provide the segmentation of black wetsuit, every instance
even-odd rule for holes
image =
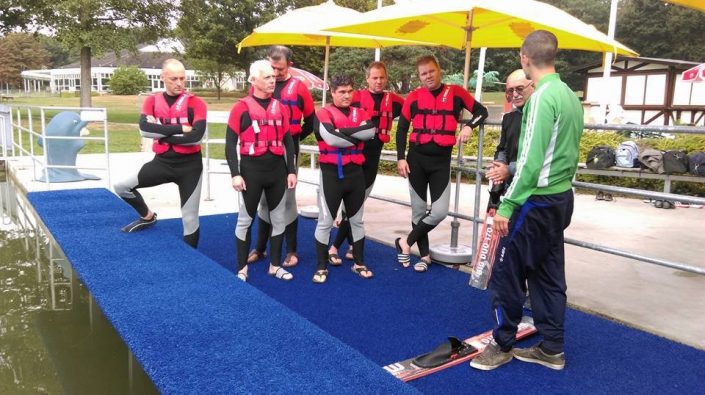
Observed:
[[[167,151],[156,155],[153,160],[143,165],[139,172],[115,184],[114,188],[117,194],[135,209],[141,217],[146,217],[150,210],[138,190],[140,188],[150,187],[172,182],[178,186],[181,205],[184,239],[187,243],[196,248],[199,240],[199,222],[198,213],[200,200],[203,164],[200,151],[187,154],[176,152],[171,145]],[[149,96],[144,103],[139,123],[142,135],[159,136],[160,143],[195,145],[202,139],[206,128],[206,119],[207,109],[205,103],[197,97],[191,97],[187,110],[188,124],[192,125],[192,131],[182,134],[182,128],[181,124],[163,125],[146,121],[148,116],[156,117],[154,111],[155,96]],[[165,93],[161,93],[171,108],[180,96],[171,96]]]
[[[319,212],[318,221],[315,233],[317,256],[317,269],[322,270],[326,269],[329,256],[328,252],[331,229],[341,203],[345,205],[350,223],[354,258],[355,264],[364,265],[364,242],[365,238],[362,220],[365,195],[365,181],[361,165],[351,162],[343,165],[328,163],[320,163]],[[370,117],[362,110],[357,110],[364,114],[360,120],[359,125],[354,127],[342,127],[335,125],[325,108],[318,111],[314,124],[314,132],[319,142],[324,142],[330,145],[334,145],[329,139],[327,131],[337,130],[341,134],[348,136],[364,130],[372,130],[375,126],[370,122],[366,122]],[[345,116],[349,116],[351,108],[338,108]]]
[[[410,170],[408,177],[410,188],[410,199],[412,207],[412,229],[406,238],[409,246],[417,242],[421,257],[430,255],[428,233],[432,230],[447,216],[450,198],[450,163],[453,146],[442,146],[433,141],[425,144],[410,141],[408,156],[406,154],[407,134],[414,116],[420,111],[415,90],[407,98],[402,113],[399,118],[396,138],[397,144],[397,156],[399,160],[406,159]],[[462,88],[456,86],[453,95],[453,117],[458,120],[465,108],[473,113],[473,120],[467,124],[473,128],[485,120],[488,114],[487,109]],[[446,86],[442,83],[437,89],[430,91],[435,99],[444,91]],[[427,189],[430,194],[431,200],[431,209],[427,210]]]
[[[240,206],[236,230],[237,270],[239,271],[247,265],[247,257],[251,242],[251,227],[260,201],[263,197],[270,208],[271,230],[271,243],[270,258],[272,266],[280,266],[281,251],[285,226],[285,193],[287,189],[287,174],[295,174],[293,139],[288,131],[288,122],[285,126],[282,140],[285,150],[286,157],[268,152],[258,156],[242,155],[238,160],[238,136],[252,125],[252,121],[245,103],[241,101],[236,104],[231,111],[226,134],[226,144],[225,153],[232,177],[240,176],[245,180],[246,189],[241,192]],[[272,98],[263,99],[255,98],[256,102],[266,110]]]
[[[381,141],[377,133],[374,138],[365,142],[363,153],[365,157],[365,161],[362,166],[365,185],[365,200],[369,196],[376,179],[382,150],[385,143]],[[346,215],[344,214],[334,241],[333,246],[338,250],[346,238],[350,246],[353,242],[351,235],[350,225]],[[378,93],[370,93],[374,101],[374,108],[363,108],[359,100],[353,99],[352,106],[362,108],[371,113],[374,111],[379,112],[385,92]],[[403,99],[396,95],[389,93],[392,95],[392,119],[396,118],[400,115],[403,104]],[[372,116],[371,121],[377,129],[380,123],[380,115]]]
[[[295,165],[299,157],[300,141],[308,136],[313,131],[313,120],[315,115],[313,102],[310,94],[304,84],[298,84],[297,98],[295,102],[288,105],[295,106],[301,110],[302,115],[302,119],[290,119],[291,124],[301,124],[301,133],[297,134],[292,134]],[[295,253],[297,250],[298,214],[294,188],[286,191],[286,209],[287,223],[285,233],[287,253]],[[271,231],[271,222],[269,218],[267,202],[263,198],[260,202],[260,209],[257,216],[260,218],[255,249],[262,254],[265,251],[267,242]],[[276,81],[274,93],[272,97],[276,99],[281,99],[281,93],[290,81],[288,79],[283,81]]]

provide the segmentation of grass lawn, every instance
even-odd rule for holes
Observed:
[[[142,103],[146,96],[131,96],[101,95],[92,97],[93,106],[98,108],[103,107],[108,109],[109,150],[114,153],[127,152],[136,152],[140,150],[140,139],[137,124]],[[78,107],[80,101],[78,97],[55,97],[18,97],[12,102],[12,106],[69,107]],[[232,97],[224,97],[219,101],[214,97],[203,97],[209,110],[224,111],[229,111],[237,99]],[[484,92],[483,97],[483,103],[500,103],[504,98],[504,92]],[[209,134],[211,139],[222,139],[225,135],[225,125],[211,124],[209,128]],[[88,141],[80,153],[98,153],[103,152],[102,142],[96,141]],[[219,144],[211,144],[210,149],[210,157],[217,159],[224,159],[224,146]],[[87,128],[91,132],[91,136],[102,136],[102,123],[90,123]],[[33,126],[36,130],[40,130],[41,121],[39,110],[35,109],[32,112]],[[44,109],[47,121],[61,110]],[[23,137],[23,146],[28,150],[29,142],[26,133]],[[23,125],[27,127],[27,111],[22,111]],[[34,146],[36,154],[41,154],[42,150],[35,141]],[[310,137],[305,143],[315,144],[314,138]],[[394,143],[391,143],[386,149],[394,149]],[[470,151],[474,147],[468,146],[466,150]]]
[[[93,107],[102,108],[107,108],[108,112],[108,121],[116,123],[137,123],[143,100],[147,96],[125,95],[127,96],[109,95],[99,95],[92,98]],[[64,97],[52,96],[50,97],[17,97],[11,104],[15,106],[69,107],[78,107],[80,102],[79,97]],[[202,97],[207,104],[209,110],[220,111],[229,111],[238,99],[231,97],[224,97],[219,101],[214,97]],[[503,103],[504,97],[504,92],[484,92],[482,97],[484,102],[489,103],[499,104]],[[33,111],[33,115],[38,119],[38,111]],[[317,103],[318,108],[321,103]]]
[[[146,96],[130,96],[102,95],[92,97],[93,107],[100,108],[107,108],[108,112],[108,121],[118,123],[137,123],[143,101]],[[31,106],[54,107],[79,107],[81,100],[77,97],[62,97],[55,96],[51,97],[18,97],[12,103],[13,106]],[[207,104],[209,110],[216,110],[229,111],[232,107],[236,99],[232,98],[224,98],[219,101],[212,97],[207,97],[204,99]],[[38,118],[38,111],[33,111],[33,116]]]

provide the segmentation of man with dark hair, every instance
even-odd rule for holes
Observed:
[[[399,120],[396,139],[398,160],[397,167],[399,173],[404,179],[408,177],[412,212],[412,231],[406,236],[395,240],[398,263],[404,267],[410,266],[410,249],[413,244],[418,243],[421,260],[414,265],[414,271],[419,272],[427,271],[431,262],[428,235],[447,215],[449,207],[450,189],[450,166],[452,150],[457,141],[456,136],[458,123],[464,109],[470,111],[474,117],[462,127],[459,138],[464,143],[471,137],[472,129],[482,123],[488,114],[487,109],[463,88],[456,85],[448,85],[441,83],[441,70],[434,56],[422,56],[417,61],[417,68],[421,86],[409,94],[405,101]],[[427,191],[430,192],[431,210],[427,210]],[[412,130],[409,136],[409,150],[406,154],[407,136],[410,126]]]
[[[365,159],[362,168],[365,180],[365,200],[369,195],[376,180],[382,148],[390,139],[389,133],[393,124],[393,120],[400,115],[404,99],[394,93],[385,90],[388,80],[386,66],[381,62],[373,62],[368,67],[366,71],[367,88],[354,91],[352,102],[352,106],[362,108],[371,116],[371,120],[377,130],[374,138],[365,142],[363,152]],[[352,246],[353,242],[351,235],[349,222],[344,214],[333,244],[329,250],[330,264],[336,266],[342,264],[342,260],[338,255],[338,251],[344,240],[348,240],[350,248],[344,256],[348,259],[353,259]]]
[[[182,214],[184,241],[196,249],[199,239],[199,209],[202,174],[202,160],[200,142],[205,132],[207,109],[205,102],[185,90],[186,78],[185,69],[182,63],[175,59],[168,59],[163,63],[161,77],[165,87],[165,92],[149,96],[143,103],[139,124],[141,136],[154,139],[153,148],[155,155],[151,161],[143,165],[139,172],[114,185],[115,192],[138,212],[140,217],[122,228],[122,232],[136,232],[151,226],[157,221],[156,214],[149,209],[138,189],[173,182],[178,185]]]
[[[353,272],[362,278],[368,279],[373,277],[373,272],[364,264],[364,247],[365,235],[362,220],[365,195],[365,182],[362,166],[365,161],[363,151],[364,141],[374,138],[376,129],[365,110],[351,106],[353,93],[353,82],[351,77],[345,74],[335,74],[331,80],[330,86],[333,103],[325,106],[316,112],[314,132],[318,141],[320,155],[319,214],[315,233],[317,257],[317,269],[313,277],[313,283],[325,283],[328,275],[327,264],[330,258],[328,252],[331,229],[341,203],[345,204],[353,242]]]
[[[304,83],[289,75],[289,67],[293,65],[293,52],[285,46],[274,46],[269,49],[268,58],[275,73],[276,81],[273,97],[289,109],[290,121],[289,129],[294,142],[294,160],[297,168],[300,141],[313,131],[314,106],[312,98]],[[298,218],[295,189],[287,189],[285,202],[286,212],[286,224],[285,237],[287,253],[283,263],[283,267],[293,267],[298,263],[297,248],[297,240]],[[260,202],[260,207],[258,214],[260,220],[255,248],[248,254],[248,264],[264,258],[267,242],[272,230],[267,203],[264,197]]]
[[[576,172],[580,140],[583,130],[583,110],[577,97],[556,73],[554,63],[557,50],[557,38],[550,32],[539,30],[528,35],[521,48],[520,59],[525,75],[536,84],[535,91],[528,101],[523,114],[516,173],[494,219],[494,229],[501,237],[490,283],[496,327],[493,332],[493,340],[482,353],[470,363],[473,368],[491,370],[511,361],[514,355],[519,360],[535,363],[557,370],[565,367],[564,342],[564,326],[566,302],[566,289],[564,261],[564,231],[570,223],[573,210],[572,180]],[[544,341],[533,348],[513,350],[517,328],[521,319],[527,284],[530,293],[534,322]]]

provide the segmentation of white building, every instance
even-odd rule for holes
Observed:
[[[618,109],[622,123],[630,123],[656,125],[692,125],[701,126],[705,125],[705,84],[681,82],[679,74],[699,63],[667,59],[620,57],[611,66],[611,76],[606,84],[602,77],[603,71],[602,65],[592,65],[578,70],[586,73],[584,100],[592,115],[598,114],[599,104],[605,94],[610,107]]]
[[[122,51],[119,56],[114,53],[110,53],[98,58],[93,58],[91,63],[92,91],[109,92],[109,80],[118,66],[137,66],[146,74],[150,82],[151,91],[160,91],[164,89],[163,83],[160,79],[161,67],[163,61],[169,58],[180,58],[174,51],[182,52],[183,48],[179,42],[162,41],[154,45],[146,45],[139,47],[136,54],[132,54],[127,51]],[[24,83],[23,88],[25,93],[38,92],[45,92],[58,93],[66,91],[73,92],[80,89],[80,61],[56,69],[46,70],[28,70],[21,73]],[[187,62],[183,62],[186,67],[187,89],[210,85],[207,81],[202,81],[199,77],[198,72],[189,68]],[[242,89],[245,85],[244,73],[238,73],[232,78],[228,78],[223,88],[227,90]]]

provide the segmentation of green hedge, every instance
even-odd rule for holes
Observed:
[[[663,150],[684,150],[688,152],[705,151],[705,135],[695,135],[677,134],[672,138],[655,138],[633,139],[641,148],[648,147]],[[579,175],[577,179],[584,182],[594,183],[663,192],[663,181],[655,180],[648,180],[626,177],[614,177]],[[586,130],[581,139],[579,162],[585,162],[589,150],[596,145],[608,145],[616,148],[620,143],[630,139],[617,132],[610,132]],[[486,126],[483,144],[483,157],[490,157],[494,155],[500,136],[500,129],[495,126]],[[672,182],[671,187],[672,193],[699,196],[705,196],[705,184],[685,182]],[[464,145],[464,155],[477,156],[478,143],[476,132],[470,142]],[[396,174],[396,163],[390,162],[380,162],[380,171],[384,174]],[[395,127],[390,142],[385,145],[384,150],[396,150]],[[304,140],[301,144],[314,145],[318,144],[312,134]],[[301,163],[307,166],[309,159],[308,155],[303,154]],[[454,156],[457,152],[457,148],[453,148]],[[470,175],[470,180],[474,180],[474,176]]]

